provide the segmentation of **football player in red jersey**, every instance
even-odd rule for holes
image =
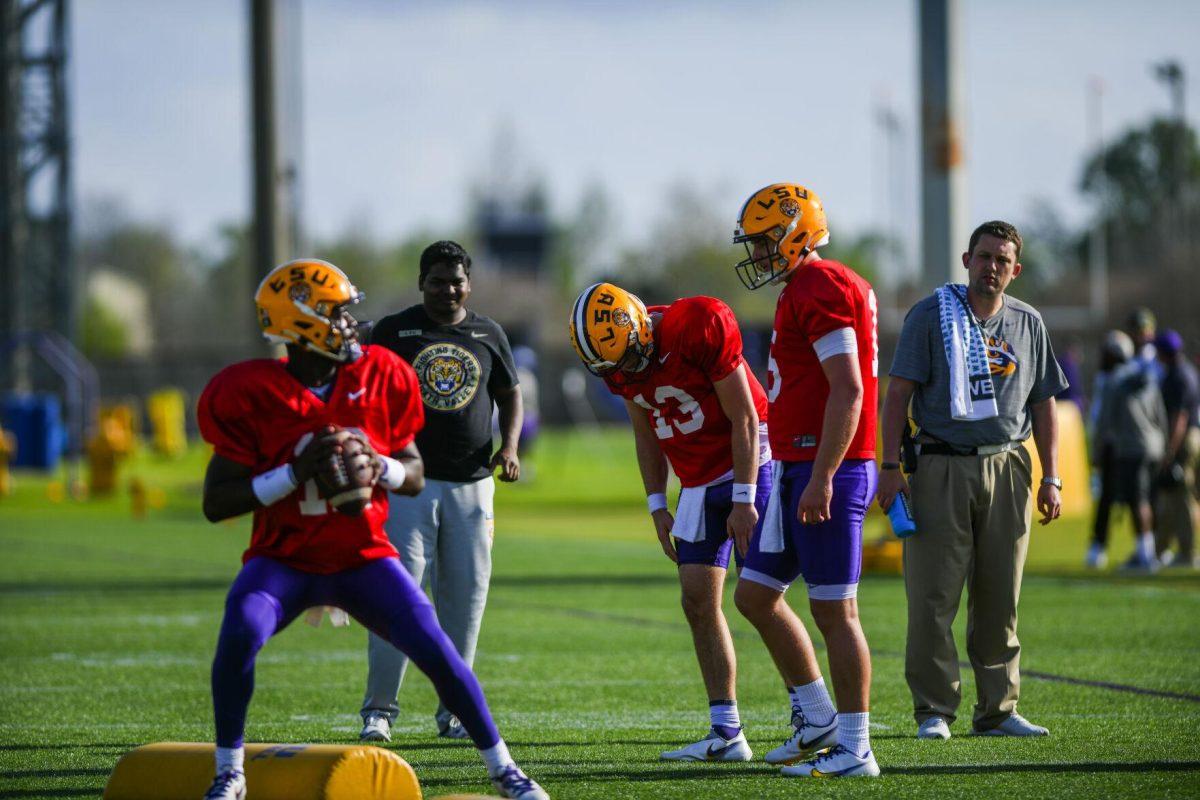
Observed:
[[[661,755],[662,759],[693,761],[746,761],[752,757],[737,711],[735,692],[736,662],[732,640],[721,606],[726,568],[736,539],[738,566],[763,513],[769,491],[769,451],[765,439],[766,395],[742,356],[742,339],[736,319],[726,303],[711,297],[691,297],[647,309],[639,298],[612,284],[600,283],[586,289],[575,302],[569,329],[575,350],[589,371],[603,378],[611,392],[624,398],[634,432],[637,456],[655,529],[666,556],[678,564],[682,600],[709,700],[711,731],[704,739]],[[674,517],[668,510],[665,495],[668,463],[680,480],[682,490]]]
[[[416,495],[424,484],[422,461],[412,441],[424,420],[420,391],[412,367],[386,349],[358,344],[357,324],[347,309],[362,297],[340,269],[324,261],[305,259],[278,266],[261,283],[255,297],[260,325],[267,339],[286,345],[288,358],[244,361],[224,369],[209,382],[197,405],[201,434],[215,449],[204,479],[203,511],[211,522],[253,512],[252,538],[240,572],[229,591],[212,670],[218,772],[205,800],[240,800],[246,796],[243,743],[246,714],[253,689],[255,656],[268,639],[291,623],[306,607],[338,607],[403,651],[429,676],[443,702],[459,717],[482,755],[495,788],[505,797],[543,800],[548,795],[516,766],[498,732],[478,682],[438,624],[431,603],[402,567],[383,529],[390,491]],[[318,463],[340,450],[341,429],[353,429],[362,439],[379,475],[369,505],[357,517],[335,511],[317,490]]]
[[[861,567],[862,523],[877,486],[875,458],[878,355],[875,294],[868,283],[843,264],[822,258],[816,249],[829,239],[824,209],[814,192],[793,184],[772,184],[752,194],[742,208],[734,242],[745,244],[748,256],[735,267],[748,289],[780,283],[768,369],[769,437],[774,459],[772,494],[762,529],[751,544],[735,595],[738,608],[757,628],[789,688],[794,733],[766,757],[769,762],[786,764],[784,775],[826,777],[879,775],[868,737],[870,655],[858,616],[856,596]],[[812,614],[827,646],[837,708],[830,702],[807,631],[783,598],[787,587],[799,576],[806,581]]]

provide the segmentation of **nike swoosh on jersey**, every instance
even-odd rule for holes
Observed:
[[[365,393],[365,386],[356,391],[352,392],[348,392],[348,398],[352,401],[356,400],[360,397]]]
[[[485,332],[471,332],[471,336],[474,338],[484,338],[489,335]]]
[[[664,364],[667,360],[671,354],[671,352],[669,352],[659,358],[659,362],[660,364]]]

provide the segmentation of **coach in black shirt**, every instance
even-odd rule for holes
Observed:
[[[413,366],[421,389],[427,419],[415,441],[425,463],[426,489],[416,497],[392,496],[386,529],[407,570],[424,587],[431,583],[438,620],[468,664],[473,662],[491,571],[491,547],[494,529],[492,472],[499,468],[501,481],[515,481],[519,478],[518,442],[522,419],[522,405],[514,362],[506,335],[497,323],[464,307],[470,292],[471,258],[458,243],[439,240],[421,254],[419,283],[423,302],[381,320],[372,330],[371,343],[389,348]],[[359,738],[370,741],[390,740],[390,729],[398,712],[396,698],[408,659],[384,640],[370,634],[367,691],[361,711],[365,725]],[[440,705],[435,716],[440,736],[466,739],[467,733],[447,709]],[[501,437],[500,449],[492,453],[492,403],[498,407]]]

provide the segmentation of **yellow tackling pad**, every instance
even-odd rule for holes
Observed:
[[[375,746],[280,744],[247,744],[245,748],[245,771],[249,796],[257,800],[421,800],[422,792],[414,771],[407,762],[391,751]],[[198,800],[212,783],[215,770],[215,745],[202,743],[155,743],[139,747],[125,754],[116,765],[104,791],[104,800]]]

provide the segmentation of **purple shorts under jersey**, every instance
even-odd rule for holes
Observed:
[[[734,540],[727,535],[726,523],[732,507],[732,480],[706,488],[704,522],[706,535],[703,540],[693,543],[673,538],[679,564],[698,564],[727,568],[731,551],[734,555],[738,569],[742,567],[742,558],[734,546]],[[755,536],[760,530],[763,522],[771,488],[771,467],[769,463],[759,467],[755,504],[759,517],[755,530]]]
[[[790,462],[784,464],[780,485],[784,534],[784,551],[777,553],[760,552],[761,528],[756,530],[740,577],[783,591],[798,577],[803,576],[812,600],[839,600],[855,597],[861,570],[863,520],[876,491],[878,470],[873,459],[846,460],[834,473],[830,520],[811,526],[800,523],[795,516],[799,500],[811,477],[813,462]]]

